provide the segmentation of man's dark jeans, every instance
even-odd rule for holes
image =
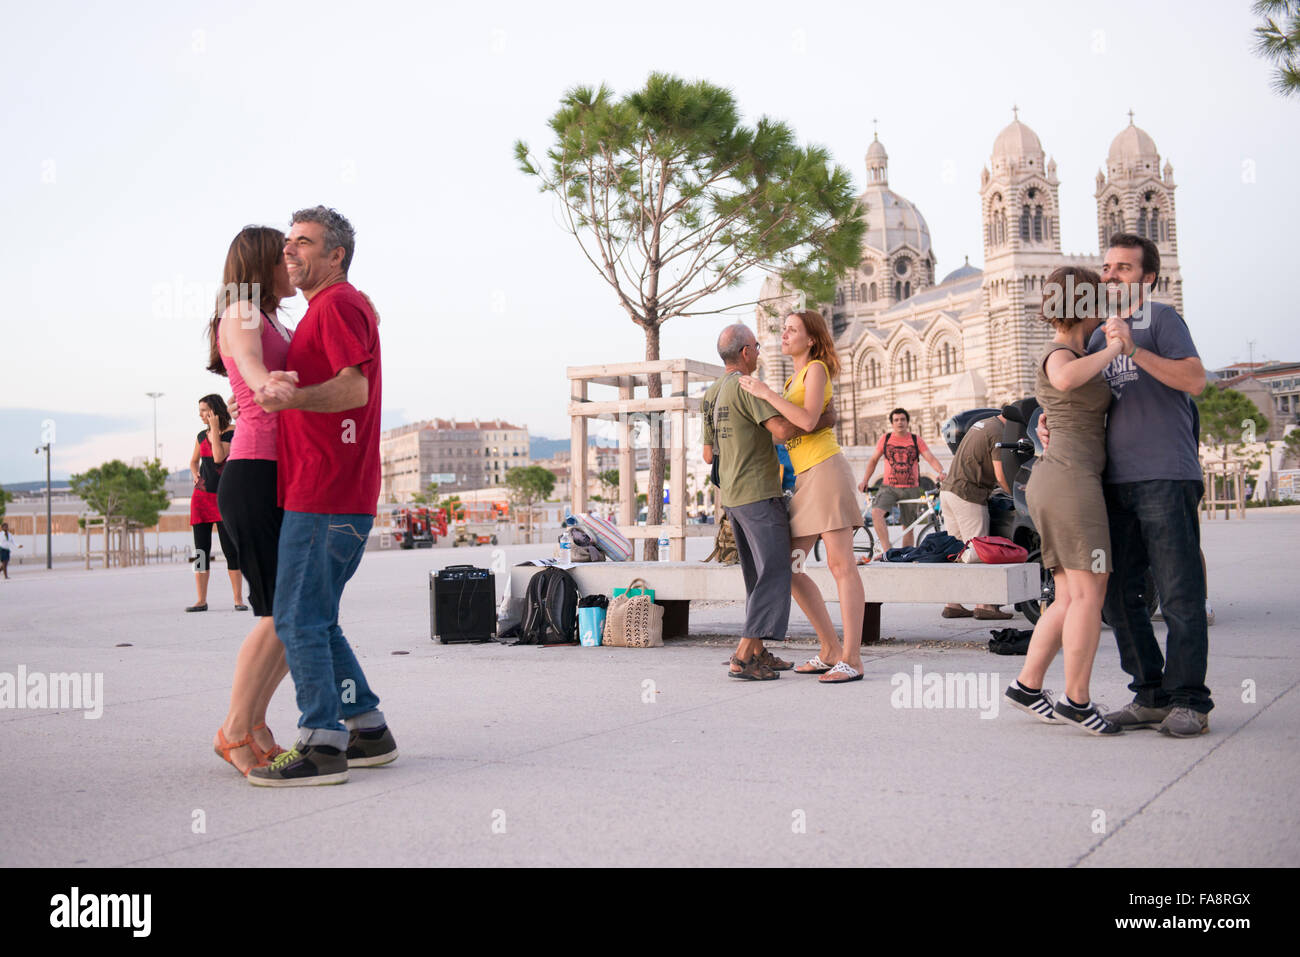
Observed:
[[[1187,480],[1154,480],[1105,485],[1114,570],[1109,580],[1104,609],[1106,618],[1114,630],[1123,668],[1133,679],[1129,686],[1139,704],[1157,708],[1185,706],[1204,714],[1213,709],[1206,678],[1208,647],[1205,576],[1201,562],[1198,505],[1203,489],[1202,482]],[[1142,592],[1147,566],[1152,570],[1168,632],[1165,657],[1155,637]]]

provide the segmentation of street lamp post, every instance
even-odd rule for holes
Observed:
[[[158,460],[157,417],[157,399],[165,394],[161,392],[147,392],[145,396],[153,398],[153,428],[154,450],[154,459]],[[156,536],[155,542],[156,546],[156,557],[160,557],[160,534],[161,516],[160,514],[155,528]]]
[[[154,458],[157,459],[158,455],[157,426],[157,399],[165,394],[161,392],[147,392],[145,396],[153,398],[153,427],[154,449]]]
[[[47,569],[52,569],[52,502],[51,479],[51,467],[50,462],[51,444],[47,443],[35,449],[35,454],[39,455],[43,451],[45,452],[47,469],[46,488],[47,520]]]

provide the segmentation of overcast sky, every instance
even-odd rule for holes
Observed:
[[[228,386],[204,370],[206,313],[231,239],[246,223],[286,227],[291,210],[323,202],[350,217],[359,237],[350,279],[373,297],[382,314],[385,426],[428,417],[503,417],[546,437],[568,435],[566,365],[642,359],[645,342],[556,220],[556,208],[515,165],[511,144],[522,137],[539,154],[550,145],[547,121],[572,85],[607,83],[624,94],[657,69],[731,88],[749,123],[765,114],[789,123],[801,140],[825,145],[861,186],[874,117],[890,156],[890,187],[917,204],[929,223],[940,276],[969,260],[981,266],[978,176],[1014,105],[1059,165],[1063,251],[1096,253],[1095,176],[1130,109],[1174,167],[1186,316],[1207,366],[1248,357],[1298,359],[1294,292],[1300,100],[1283,101],[1270,90],[1271,67],[1251,54],[1253,18],[1247,0],[1152,3],[766,3],[662,2],[650,5],[244,3],[29,4],[8,7],[0,72],[5,148],[0,151],[0,265],[6,297],[0,403],[0,484],[38,478],[42,419],[55,421],[55,476],[152,450],[152,391],[159,391],[158,430],[165,465],[184,467],[198,430],[197,399]],[[672,321],[664,328],[662,355],[714,359],[713,341],[727,317]],[[759,276],[727,302],[755,298]],[[290,322],[304,310],[301,298],[290,301]]]

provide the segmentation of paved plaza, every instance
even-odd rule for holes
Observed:
[[[1247,520],[1202,525],[1217,624],[1210,629],[1211,734],[1183,741],[1142,730],[1109,740],[1039,723],[1000,704],[1023,659],[990,655],[983,647],[996,623],[940,619],[938,605],[885,605],[881,644],[865,650],[866,680],[838,688],[790,674],[770,683],[727,680],[724,663],[742,617],[740,605],[712,603],[692,609],[693,638],[649,650],[442,645],[429,640],[428,572],[445,564],[491,562],[491,548],[368,553],[344,597],[342,622],[399,741],[401,758],[388,768],[354,770],[344,786],[271,790],[252,788],[213,754],[210,742],[226,711],[235,653],[252,619],[231,609],[223,573],[215,569],[206,614],[184,614],[194,589],[186,566],[87,571],[16,567],[0,588],[0,673],[103,673],[102,717],[87,720],[82,710],[0,709],[2,864],[43,866],[628,865],[1250,866],[1300,864],[1300,691],[1296,560],[1300,553],[1300,508],[1251,511]],[[904,691],[927,676],[965,673],[992,696],[942,708],[902,707]],[[1129,700],[1112,635],[1106,630],[1094,674],[1094,697],[1114,709]],[[287,746],[297,720],[290,679],[272,703],[270,726]],[[810,627],[795,611],[793,654],[811,655]],[[517,545],[506,551],[512,562],[545,549]],[[1059,659],[1046,684],[1062,689]],[[696,539],[690,556],[702,557],[710,543]]]

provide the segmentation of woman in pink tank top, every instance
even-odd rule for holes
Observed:
[[[274,371],[284,370],[291,334],[277,319],[280,302],[295,295],[283,257],[284,235],[274,228],[249,226],[239,233],[230,246],[223,273],[223,292],[209,327],[210,371],[228,376],[241,413],[218,489],[218,503],[226,528],[236,543],[256,622],[238,651],[229,711],[214,740],[214,750],[243,774],[282,753],[265,723],[268,704],[288,669],[283,647],[274,629],[272,602],[274,598],[279,534],[283,513],[277,504],[277,413],[264,411],[253,399]]]

